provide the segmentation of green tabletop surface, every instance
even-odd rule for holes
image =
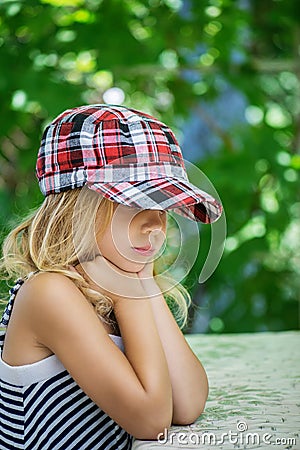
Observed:
[[[294,331],[285,332],[269,332],[248,334],[190,335],[186,337],[193,350],[203,363],[209,379],[210,391],[205,411],[195,423],[188,426],[174,426],[157,441],[134,440],[133,450],[158,449],[231,449],[259,449],[266,448],[270,450],[287,449],[300,449],[300,397],[299,393],[300,377],[300,332]]]

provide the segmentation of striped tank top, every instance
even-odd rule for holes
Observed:
[[[130,450],[132,445],[132,437],[116,423],[104,412],[85,394],[66,370],[55,354],[33,364],[19,366],[10,366],[3,361],[1,356],[5,337],[5,331],[0,331],[0,449],[53,450]],[[25,279],[19,279],[10,291],[10,297],[0,323],[1,327],[7,327],[12,310],[15,296]],[[124,351],[121,337],[109,335],[120,349]]]

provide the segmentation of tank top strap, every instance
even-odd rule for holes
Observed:
[[[30,272],[29,274],[22,278],[18,278],[15,282],[13,286],[9,291],[9,299],[7,304],[2,315],[0,322],[0,326],[3,327],[7,327],[11,314],[13,308],[14,302],[16,295],[23,283],[33,275],[39,271],[34,271],[36,272]]]

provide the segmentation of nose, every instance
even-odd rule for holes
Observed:
[[[164,230],[165,224],[165,213],[159,210],[147,210],[147,214],[145,215],[143,224],[142,225],[142,232],[144,233],[148,233],[159,234],[160,231]]]

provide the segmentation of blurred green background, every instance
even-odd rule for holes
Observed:
[[[197,261],[185,282],[192,294],[194,304],[187,332],[244,332],[297,329],[299,322],[300,252],[300,207],[299,184],[300,156],[300,56],[300,2],[291,0],[30,0],[19,1],[2,0],[0,4],[0,106],[1,110],[0,163],[1,239],[18,218],[40,203],[42,199],[34,174],[35,160],[42,130],[48,122],[65,109],[87,103],[119,103],[146,111],[158,117],[173,128],[182,145],[185,158],[200,167],[213,183],[221,198],[225,209],[228,230],[224,254],[214,274],[202,285],[197,280],[207,254],[210,237],[210,227],[201,227],[201,249]]]

